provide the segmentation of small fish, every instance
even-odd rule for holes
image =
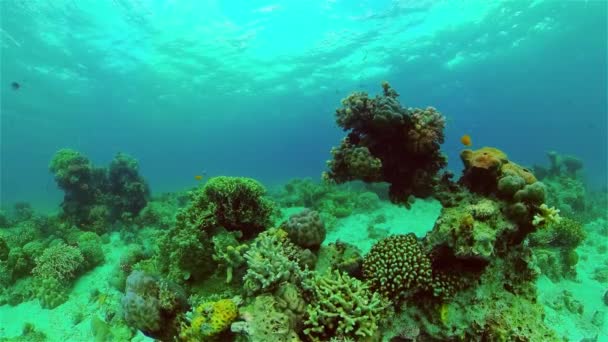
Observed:
[[[17,82],[13,81],[11,84],[12,89],[15,90],[15,91],[20,89],[21,85]]]
[[[200,181],[205,177],[202,175],[195,175],[194,178],[195,180]]]
[[[466,146],[470,146],[472,145],[472,141],[470,135],[466,134],[460,138],[461,143]]]

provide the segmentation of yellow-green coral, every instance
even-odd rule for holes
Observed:
[[[539,212],[534,215],[532,222],[534,226],[543,226],[547,224],[558,223],[561,221],[561,217],[559,214],[560,210],[553,207],[549,207],[544,203],[538,208]]]
[[[205,302],[196,307],[194,311],[191,313],[190,324],[182,326],[180,334],[180,339],[184,341],[195,342],[200,341],[211,340],[220,333],[228,328],[238,315],[237,300],[231,299],[223,299],[213,302]]]

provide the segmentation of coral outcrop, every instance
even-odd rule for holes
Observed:
[[[444,139],[445,118],[435,109],[431,107],[424,109],[402,107],[398,100],[398,93],[385,81],[383,86],[383,94],[373,98],[364,92],[354,92],[342,101],[342,107],[336,111],[337,124],[349,133],[339,147],[332,149],[332,160],[328,161],[329,170],[322,175],[325,179],[340,183],[359,179],[365,182],[377,182],[384,181],[390,184],[389,195],[393,202],[406,203],[410,195],[425,197],[432,195],[433,186],[438,183],[438,173],[446,164],[446,160],[438,148]]]
[[[286,231],[291,241],[302,248],[308,248],[317,249],[325,239],[326,231],[324,224],[320,217],[318,212],[313,210],[306,209],[301,212],[290,216],[287,221],[282,223],[281,228]]]
[[[331,338],[361,341],[371,340],[379,335],[379,329],[389,304],[384,301],[380,295],[369,290],[368,285],[361,281],[338,271],[315,277],[309,286],[313,299],[306,309],[307,313],[304,324],[304,334],[308,336],[311,341],[326,341]]]

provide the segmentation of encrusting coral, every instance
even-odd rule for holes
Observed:
[[[186,315],[188,324],[183,324],[179,334],[180,340],[189,342],[208,341],[216,340],[220,333],[228,329],[233,322],[237,318],[238,312],[238,306],[241,302],[240,298],[222,299],[215,301],[210,301],[204,302],[199,305],[191,312]]]

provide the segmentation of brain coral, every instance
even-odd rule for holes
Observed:
[[[416,292],[429,289],[432,280],[431,263],[429,259],[424,253],[414,234],[398,235],[388,237],[377,242],[366,256],[363,263],[363,277],[368,280],[372,289],[379,292],[387,298],[396,298],[403,297]]]
[[[288,220],[282,224],[281,228],[287,232],[290,240],[297,245],[304,248],[318,248],[325,238],[326,234],[325,227],[317,211],[306,209],[301,212],[290,216]]]

